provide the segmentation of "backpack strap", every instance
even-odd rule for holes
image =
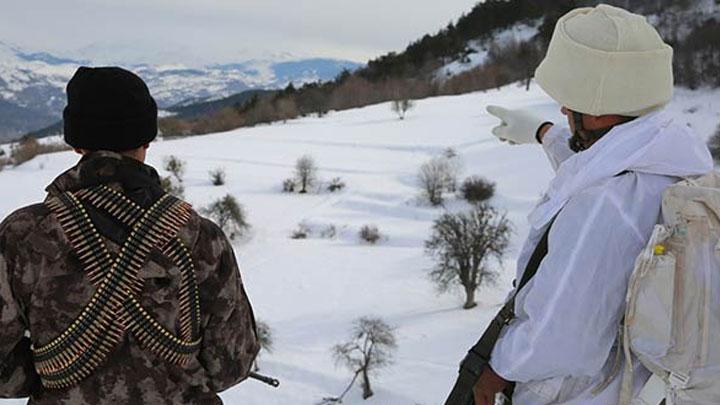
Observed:
[[[470,350],[460,365],[459,376],[447,400],[444,405],[465,405],[473,403],[473,388],[484,369],[488,366],[492,352],[503,329],[515,319],[515,302],[519,291],[523,289],[535,275],[548,252],[549,234],[555,219],[553,219],[537,245],[513,294],[490,323],[480,339]],[[513,385],[504,393],[508,398],[512,397]]]
[[[665,400],[667,405],[672,405],[671,403],[667,403],[666,386],[665,381],[659,376],[653,373],[640,392],[636,400],[642,405],[659,405]]]

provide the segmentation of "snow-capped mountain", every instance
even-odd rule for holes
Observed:
[[[215,98],[220,98],[252,88],[267,89],[284,87],[289,83],[301,84],[312,81],[332,79],[344,69],[353,70],[361,65],[353,62],[339,60],[315,58],[292,61],[253,60],[240,63],[211,65],[197,68],[180,65],[131,65],[125,66],[141,76],[147,83],[161,108],[169,107],[182,102],[195,102]],[[60,118],[65,102],[64,87],[79,65],[93,65],[92,61],[61,57],[43,52],[31,52],[0,42],[0,140],[7,140],[54,123]]]

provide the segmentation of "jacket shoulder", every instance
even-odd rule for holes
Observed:
[[[0,224],[0,236],[5,238],[11,235],[14,237],[25,235],[37,229],[38,226],[52,216],[50,209],[44,203],[39,203],[23,207],[9,214]]]

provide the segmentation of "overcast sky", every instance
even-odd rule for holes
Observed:
[[[410,42],[429,32],[433,33],[472,8],[479,0],[155,0],[4,0],[0,5],[0,41],[8,42],[35,51],[51,51],[93,59],[122,60],[126,62],[174,62],[197,63],[226,62],[288,54],[300,57],[317,56],[347,59],[361,62],[392,50],[401,50]]]

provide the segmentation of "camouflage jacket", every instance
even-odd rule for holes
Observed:
[[[194,213],[178,235],[185,245],[190,247],[200,293],[202,343],[198,353],[184,367],[167,363],[139,345],[132,333],[126,333],[118,346],[90,377],[67,389],[47,389],[42,386],[34,366],[31,345],[44,345],[66,329],[90,298],[95,288],[88,280],[57,219],[43,203],[17,210],[0,223],[0,397],[30,397],[29,404],[221,404],[218,393],[246,379],[259,348],[252,310],[242,284],[233,249],[222,231],[213,223]],[[109,152],[96,152],[84,157],[79,164],[58,177],[46,190],[49,196],[103,184],[122,192],[139,206],[148,207],[163,194],[156,171],[140,162]],[[153,251],[138,275],[145,282],[139,297],[140,304],[163,326],[174,332],[178,326],[178,271],[161,253]],[[104,226],[103,238],[110,252],[118,251],[118,244],[105,234],[123,226],[109,221]]]

